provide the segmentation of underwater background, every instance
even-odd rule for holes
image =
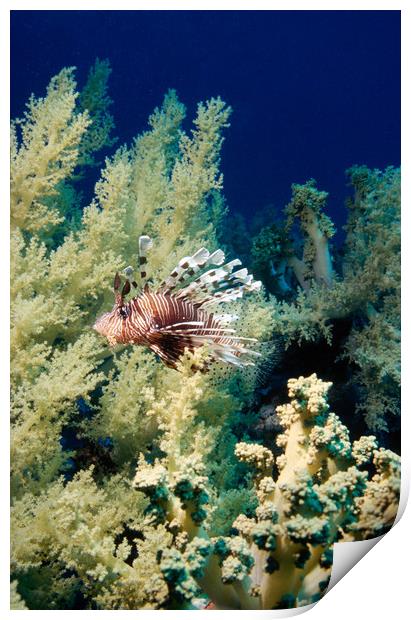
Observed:
[[[128,143],[146,126],[147,117],[169,88],[175,88],[188,109],[188,118],[193,118],[196,103],[217,95],[234,108],[230,132],[223,149],[224,191],[230,208],[249,217],[260,207],[274,203],[279,210],[289,199],[291,183],[314,177],[330,194],[328,209],[337,227],[338,240],[342,235],[341,228],[347,217],[344,202],[348,194],[344,171],[354,164],[366,163],[371,169],[400,164],[400,11],[13,11],[11,19],[11,114],[13,118],[21,114],[29,94],[42,92],[50,80],[63,66],[77,66],[78,81],[84,81],[96,57],[109,59],[113,72],[110,78],[110,93],[119,144]]]
[[[333,542],[369,539],[387,531],[395,518],[399,495],[400,339],[400,12],[388,11],[13,11],[11,17],[11,166],[12,608],[42,609],[263,609],[302,606],[317,601],[326,590],[331,569]],[[145,275],[129,276],[146,248],[149,290],[162,292],[165,281],[175,294],[206,305],[220,298],[217,323],[208,323],[209,334],[175,331],[179,344],[137,346],[97,327],[99,317],[127,318],[133,307],[127,296],[143,296]],[[244,338],[249,340],[255,366],[243,364]],[[222,342],[222,331],[235,324],[236,334]],[[113,278],[116,272],[126,281],[122,290]],[[237,257],[245,268],[232,271]]]

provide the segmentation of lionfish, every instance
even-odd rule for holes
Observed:
[[[239,317],[233,314],[215,314],[209,307],[243,297],[244,292],[258,290],[261,286],[245,268],[234,270],[242,263],[238,258],[224,264],[225,256],[221,248],[211,253],[203,246],[193,255],[182,258],[166,280],[152,291],[147,279],[147,253],[153,246],[152,240],[145,235],[139,238],[140,289],[133,277],[134,269],[130,266],[124,270],[125,282],[123,286],[119,273],[115,273],[114,284],[115,303],[113,309],[97,319],[93,327],[100,334],[106,337],[110,345],[123,344],[143,345],[152,350],[168,366],[174,368],[186,348],[191,351],[207,343],[210,358],[237,366],[253,365],[252,357],[261,354],[247,347],[257,339],[237,336],[235,330],[229,325]],[[138,294],[128,301],[124,300],[132,289],[139,289]]]

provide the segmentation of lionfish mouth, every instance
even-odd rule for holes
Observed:
[[[139,254],[140,288],[134,279],[132,266],[123,270],[126,280],[120,292],[121,277],[116,273],[114,281],[115,306],[112,312],[104,314],[94,322],[93,328],[112,344],[120,341],[124,344],[143,344],[155,352],[166,365],[175,368],[185,349],[193,350],[207,343],[210,358],[241,367],[254,364],[253,358],[261,354],[249,347],[258,340],[237,335],[231,324],[239,317],[230,313],[215,314],[214,307],[241,298],[243,294],[259,290],[261,286],[245,268],[235,269],[242,264],[238,258],[225,263],[225,254],[220,248],[211,253],[203,247],[192,255],[182,258],[166,279],[152,292],[147,283],[147,252],[152,246],[152,241],[147,235],[139,238]],[[127,302],[125,300],[132,288],[139,289],[139,293]]]
[[[115,311],[111,312],[105,313],[95,320],[94,324],[92,325],[92,329],[98,333],[103,336],[108,336],[108,335],[112,329],[110,326],[111,321],[114,316]]]

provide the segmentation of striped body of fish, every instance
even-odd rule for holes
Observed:
[[[123,344],[143,345],[149,348],[159,356],[167,366],[175,368],[180,357],[186,348],[192,351],[207,342],[211,358],[238,366],[253,365],[252,356],[259,356],[249,346],[255,339],[238,336],[230,325],[237,317],[231,314],[215,314],[209,307],[241,298],[244,292],[258,290],[261,286],[245,268],[234,271],[242,262],[236,259],[224,264],[225,256],[221,249],[211,253],[202,247],[192,256],[181,259],[168,278],[154,290],[150,290],[147,280],[147,251],[153,246],[150,237],[141,236],[139,242],[140,292],[127,302],[126,297],[132,289],[139,288],[133,277],[133,267],[128,267],[123,271],[127,279],[122,287],[120,275],[116,273],[114,281],[115,304],[111,312],[106,313],[96,320],[93,329],[107,338],[110,345]]]

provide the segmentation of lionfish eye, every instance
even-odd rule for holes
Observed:
[[[122,308],[119,308],[119,313],[122,318],[126,318],[127,316],[127,312],[125,308],[124,307],[120,307]]]

